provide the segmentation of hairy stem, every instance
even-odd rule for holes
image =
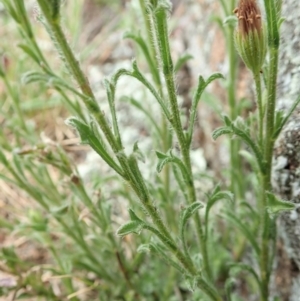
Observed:
[[[277,70],[278,66],[278,49],[274,48],[270,48],[270,64],[268,88],[268,98],[266,127],[265,148],[264,158],[266,164],[265,173],[263,177],[263,202],[262,206],[264,209],[262,217],[262,225],[263,229],[262,240],[262,248],[260,261],[261,273],[263,292],[263,301],[268,300],[269,290],[269,279],[270,275],[269,266],[270,266],[269,259],[269,242],[270,218],[267,209],[267,199],[266,192],[272,190],[271,180],[272,162],[273,151],[274,143],[273,135],[274,131],[274,122],[276,99]]]
[[[167,88],[169,99],[169,103],[172,114],[172,118],[171,122],[177,137],[180,147],[183,161],[189,174],[190,179],[187,184],[188,195],[190,204],[196,202],[196,196],[191,165],[190,154],[188,144],[184,134],[180,116],[179,106],[178,105],[175,85],[173,63],[171,55],[168,35],[166,7],[159,7],[156,12],[156,20],[157,26],[156,30],[159,42],[160,56],[161,54],[163,72]],[[206,239],[199,214],[194,214],[194,219],[196,226],[197,233],[203,258],[203,268],[209,279],[211,279],[212,275],[208,257]]]
[[[267,86],[268,90],[266,124],[266,128],[264,158],[266,166],[264,175],[263,176],[263,207],[265,208],[262,217],[262,221],[263,233],[262,233],[260,265],[262,286],[262,301],[267,301],[269,296],[269,289],[270,269],[269,271],[270,263],[270,254],[269,250],[270,240],[269,235],[270,229],[270,218],[267,209],[267,204],[266,191],[272,190],[271,179],[272,161],[274,142],[273,133],[274,135],[274,125],[276,101],[277,74],[278,70],[278,60],[279,38],[279,33],[278,29],[276,3],[272,0],[264,0],[265,8],[267,17],[268,31],[268,41],[270,60],[268,80]]]
[[[227,42],[229,54],[229,72],[228,91],[227,95],[230,109],[230,116],[231,120],[235,120],[238,115],[235,92],[236,86],[236,76],[237,66],[236,62],[237,60],[233,36],[234,30],[233,26],[229,26],[227,33]],[[231,171],[231,190],[239,199],[243,199],[243,188],[241,182],[238,180],[242,177],[238,174],[241,170],[241,161],[238,153],[240,149],[240,142],[235,139],[230,139],[230,149]]]
[[[163,92],[161,78],[159,71],[160,64],[159,63],[159,56],[158,43],[156,39],[154,26],[153,22],[153,18],[151,18],[149,11],[149,7],[146,6],[149,5],[148,1],[143,0],[139,0],[140,5],[143,15],[146,31],[148,42],[148,46],[150,49],[153,62],[155,68],[151,68],[153,78],[160,97],[164,98],[163,96]],[[162,123],[161,125],[163,137],[163,151],[166,153],[171,147],[172,137],[169,132],[168,127],[168,123],[163,113],[162,115]],[[170,168],[167,164],[164,169],[164,184],[166,196],[168,197],[170,193]]]
[[[255,83],[257,100],[258,110],[258,124],[259,130],[258,128],[259,134],[259,144],[261,147],[262,150],[263,148],[263,128],[264,116],[263,111],[262,96],[261,79],[260,74],[256,74],[255,73],[254,78]]]
[[[126,179],[137,195],[156,226],[159,230],[169,241],[174,242],[160,215],[156,207],[152,204],[150,196],[143,179],[137,166],[135,166],[135,174],[133,171],[131,166],[129,166],[129,162],[127,157],[116,140],[103,112],[100,109],[87,79],[80,67],[79,63],[76,59],[67,41],[57,18],[53,19],[49,11],[49,7],[46,0],[37,0],[47,21],[49,29],[61,52],[63,59],[71,73],[77,82],[82,92],[86,97],[84,100],[86,106],[97,121],[109,144],[116,155],[123,169],[126,176]],[[177,248],[178,253],[179,255],[179,251]]]

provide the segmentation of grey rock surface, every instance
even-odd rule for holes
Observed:
[[[295,100],[300,94],[300,25],[299,21],[300,13],[300,1],[296,0],[285,0],[282,5],[282,14],[285,20],[281,27],[281,41],[278,83],[278,102],[277,109],[281,109],[287,111]],[[274,188],[283,199],[296,203],[300,203],[300,111],[298,108],[284,128],[277,141],[275,146],[273,168],[273,182]],[[283,214],[279,218],[279,233],[283,240],[286,251],[291,260],[295,266],[294,272],[290,271],[290,276],[292,273],[289,301],[300,301],[300,208]],[[281,261],[281,258],[276,259]]]

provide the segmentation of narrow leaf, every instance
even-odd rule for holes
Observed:
[[[51,3],[52,15],[53,20],[55,20],[59,18],[60,8],[60,4],[61,0],[50,0]]]
[[[189,145],[191,144],[194,126],[196,118],[196,113],[198,104],[204,91],[209,84],[216,79],[223,78],[224,78],[222,74],[218,73],[215,73],[208,78],[206,82],[203,77],[199,76],[197,89],[193,97],[191,110],[191,114],[189,126],[188,131],[188,136],[187,141]]]
[[[223,119],[226,126],[229,127],[231,126],[232,122],[230,118],[226,115],[223,115]]]
[[[274,136],[273,134],[273,139],[276,140],[276,139],[279,135],[282,129],[289,119],[292,114],[300,103],[300,94],[297,99],[296,99],[291,107],[285,117],[280,120],[281,121],[280,125],[276,128],[275,129]],[[277,117],[277,114],[276,115]]]
[[[287,211],[292,210],[296,208],[295,204],[289,201],[285,201],[280,199],[272,193],[271,192],[267,192],[268,205],[268,209],[270,213],[275,214],[277,214],[283,211]]]
[[[191,216],[198,210],[204,207],[204,204],[198,201],[196,202],[195,202],[184,209],[183,210],[181,213],[180,221],[181,221],[182,226],[185,226],[186,223]]]
[[[14,20],[19,24],[21,24],[21,19],[19,15],[15,9],[9,1],[12,1],[10,0],[4,0],[3,2],[6,8],[6,9]]]
[[[210,197],[208,201],[206,206],[205,217],[205,225],[206,233],[207,235],[208,228],[209,214],[212,207],[219,201],[223,199],[223,200],[227,200],[232,203],[234,202],[234,194],[228,191],[218,191]]]
[[[175,160],[170,156],[166,154],[164,154],[158,151],[156,151],[156,154],[159,160],[157,164],[156,170],[158,174],[159,173],[160,173],[166,164]]]
[[[232,263],[234,264],[230,264],[230,272],[233,272],[234,274],[242,272],[247,272],[253,276],[259,288],[261,289],[261,284],[260,279],[258,275],[254,269],[249,265],[242,263]]]
[[[281,25],[285,22],[286,18],[282,17],[280,17],[280,19],[278,21],[278,27],[280,30]]]
[[[6,158],[6,157],[2,151],[0,149],[0,161],[4,166],[8,167],[9,165],[9,163],[7,159]]]
[[[155,151],[155,152],[157,156],[157,158],[162,160],[168,158],[169,156],[159,151]]]
[[[30,57],[38,64],[40,64],[40,61],[38,57],[35,53],[28,45],[24,44],[19,44],[18,47],[20,48]]]
[[[260,149],[256,143],[253,140],[248,132],[248,129],[243,127],[245,126],[241,121],[243,120],[239,119],[238,119],[236,123],[236,125],[232,123],[231,127],[234,134],[235,134],[243,140],[252,150],[256,158],[258,164],[260,168],[261,172],[264,172],[265,167],[264,164],[263,157]]]
[[[137,160],[143,162],[141,163],[145,163],[146,162],[146,158],[145,156],[139,148],[138,146],[138,142],[135,142],[133,148],[133,153]]]
[[[284,120],[285,114],[283,110],[278,110],[280,111],[276,111],[275,116],[275,126],[274,124],[275,131],[274,136],[276,136],[278,132],[279,134],[284,124]]]
[[[147,253],[151,252],[161,257],[166,264],[169,265],[173,266],[176,269],[181,273],[184,274],[186,274],[185,270],[176,262],[171,258],[169,254],[166,253],[164,248],[158,244],[156,243],[151,243],[147,244],[144,244],[140,246],[139,245],[138,252],[147,252]]]
[[[85,123],[79,119],[75,117],[70,117],[70,118],[66,120],[66,124],[75,128],[78,132],[80,136],[82,143],[90,145],[102,158],[102,159],[118,173],[123,177],[123,173],[121,169],[107,151],[105,146],[102,141],[99,140],[96,135],[93,131],[91,126],[89,126]]]
[[[259,172],[259,167],[258,163],[256,159],[253,155],[254,154],[252,154],[246,150],[240,150],[239,153],[242,157],[246,159],[246,161],[250,164],[252,169],[257,173]]]
[[[154,119],[154,117],[151,113],[148,108],[146,108],[143,104],[132,98],[126,97],[122,97],[121,100],[124,100],[130,102],[132,105],[145,114],[145,115],[149,120],[151,124],[155,129],[161,138],[163,137],[162,131],[161,130],[156,119]]]
[[[235,279],[231,278],[228,278],[225,283],[225,288],[227,299],[228,301],[232,301],[231,294],[233,288],[236,283]]]
[[[193,59],[193,56],[189,54],[185,54],[181,56],[176,63],[174,68],[174,72],[177,73],[185,63],[191,59]]]
[[[243,221],[242,221],[232,213],[228,211],[221,215],[227,220],[237,227],[245,236],[251,244],[255,251],[258,256],[260,253],[260,249],[257,242],[255,237],[254,236],[251,232],[250,227]]]
[[[130,221],[120,227],[117,231],[117,235],[122,236],[123,236],[127,235],[131,233],[140,234],[145,224],[139,221]]]
[[[131,221],[134,221],[143,223],[143,222],[135,213],[132,209],[129,209],[129,213]]]
[[[146,77],[140,72],[136,63],[136,61],[133,61],[133,71],[129,72],[131,71],[124,70],[119,74],[122,75],[126,75],[131,76],[135,78],[139,81],[150,91],[157,101],[161,107],[168,121],[169,120],[170,122],[171,118],[171,115],[164,101],[152,84],[148,81]],[[116,81],[118,76],[116,73],[115,75]]]
[[[40,81],[45,82],[49,82],[51,81],[51,77],[42,73],[37,72],[33,71],[29,71],[29,72],[24,73],[22,77],[22,82],[23,84],[27,84]]]
[[[229,127],[220,127],[213,131],[212,136],[213,139],[215,140],[219,137],[226,134],[232,134],[233,132],[231,128]]]
[[[150,244],[143,244],[139,246],[137,250],[137,252],[142,253],[150,253],[151,251],[151,249]]]
[[[204,205],[200,202],[194,202],[194,203],[190,205],[181,211],[179,224],[180,232],[180,236],[184,249],[185,254],[189,259],[189,255],[188,248],[186,243],[185,232],[185,227],[190,217],[200,209],[204,207]]]
[[[64,205],[63,205],[59,207],[57,207],[51,208],[51,211],[50,211],[53,215],[53,216],[57,217],[61,217],[67,213],[68,213],[70,206],[70,204],[66,204]]]
[[[224,25],[228,25],[232,27],[235,27],[237,23],[237,21],[238,21],[236,16],[229,16],[225,18],[223,22]]]
[[[159,73],[157,69],[149,51],[149,47],[148,47],[146,42],[140,35],[136,35],[132,33],[126,33],[123,38],[127,38],[131,39],[136,42],[141,49],[144,55],[149,67],[151,71],[151,73],[154,77],[154,78],[157,83],[160,81],[159,77]]]

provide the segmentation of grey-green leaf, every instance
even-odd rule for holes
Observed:
[[[165,159],[169,157],[169,156],[161,152],[157,151],[156,152],[157,158],[160,159]]]
[[[205,219],[206,227],[207,228],[209,213],[211,209],[217,201],[222,200],[227,200],[232,203],[233,203],[234,199],[234,194],[229,191],[218,191],[210,197],[207,203],[205,215]]]
[[[138,142],[135,142],[133,148],[133,153],[137,160],[142,162],[145,163],[146,161],[145,155],[142,152],[139,148],[138,146]]]
[[[59,207],[55,207],[51,209],[51,213],[56,217],[60,217],[66,214],[69,210],[70,205],[69,204],[65,204]]]
[[[38,57],[35,53],[31,48],[31,47],[25,44],[19,44],[18,47],[20,48],[29,56],[38,64],[40,64],[40,61]]]
[[[86,123],[75,117],[71,117],[66,120],[66,124],[75,128],[78,132],[80,136],[82,143],[90,145],[103,159],[110,166],[118,173],[123,176],[123,173],[121,169],[117,164],[115,161],[107,151],[107,149],[103,142],[99,140],[97,136],[93,131],[92,124],[90,126],[86,124]]]
[[[156,170],[159,174],[160,173],[165,165],[170,162],[173,162],[174,160],[175,159],[170,156],[166,154],[162,153],[158,151],[156,151],[156,154],[159,160],[157,165]]]
[[[232,213],[228,211],[221,215],[228,221],[230,222],[238,228],[245,236],[251,244],[255,251],[258,256],[260,253],[260,249],[256,239],[251,231],[245,222],[240,220],[239,218]]]
[[[143,223],[143,222],[135,213],[132,209],[129,209],[129,213],[131,221],[137,221]]]
[[[226,134],[232,134],[233,132],[231,128],[229,127],[220,127],[213,131],[212,136],[213,139],[215,140],[219,137]]]
[[[137,252],[142,253],[149,253],[151,252],[151,248],[150,244],[143,244],[139,246],[137,250]]]
[[[182,215],[182,219],[183,221],[187,221],[197,210],[204,207],[204,204],[198,201],[196,202],[195,202],[184,209],[183,208]]]
[[[151,252],[154,253],[162,258],[162,259],[167,265],[171,265],[172,266],[183,274],[185,274],[185,270],[172,258],[160,244],[154,243],[150,243],[148,244],[144,244],[140,246],[139,245],[138,252],[143,252],[147,253]]]
[[[268,209],[270,213],[275,214],[277,214],[283,211],[287,211],[295,209],[295,204],[291,202],[282,200],[280,199],[272,193],[271,192],[267,192],[268,205]]]
[[[257,161],[255,157],[255,156],[248,151],[246,150],[240,150],[239,153],[242,157],[246,159],[246,161],[250,164],[252,168],[255,172],[259,172],[259,166]]]
[[[139,221],[130,221],[120,227],[117,231],[117,235],[122,236],[123,236],[127,235],[131,233],[140,234],[145,224]]]
[[[193,203],[187,207],[183,209],[180,215],[180,232],[183,233],[184,229],[185,226],[189,218],[198,210],[204,207],[204,204],[198,201]]]
[[[237,24],[237,20],[238,21],[236,16],[231,15],[231,16],[226,17],[223,22],[224,25],[228,25],[233,27]]]
[[[206,237],[208,234],[208,230],[209,214],[211,209],[217,201],[222,200],[227,200],[232,203],[233,203],[234,199],[234,194],[229,191],[219,191],[218,186],[214,193],[210,196],[206,206],[205,215],[205,227]]]
[[[229,127],[231,126],[232,122],[228,116],[227,115],[223,115],[223,119],[226,126]]]

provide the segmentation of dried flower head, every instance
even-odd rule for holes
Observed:
[[[236,48],[248,68],[255,74],[261,71],[262,66],[264,62],[267,50],[265,27],[263,20],[262,21],[260,10],[256,0],[240,0],[238,6],[234,11],[238,18],[238,26],[235,35]]]
[[[251,31],[257,30],[257,33],[261,33],[262,29],[262,25],[261,16],[260,10],[256,2],[256,0],[241,0],[238,6],[234,11],[238,18],[238,26],[239,30],[244,36],[248,34]]]

